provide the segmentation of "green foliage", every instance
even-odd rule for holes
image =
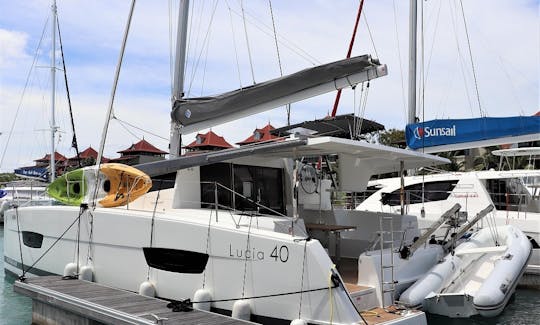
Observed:
[[[0,183],[4,183],[12,181],[19,179],[14,173],[0,173]]]
[[[390,130],[385,130],[379,133],[379,143],[383,144],[384,145],[396,147],[404,147],[405,141],[405,132],[404,130],[392,129],[388,129]]]

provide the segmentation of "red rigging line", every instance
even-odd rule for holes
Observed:
[[[346,58],[350,58],[357,30],[364,2],[364,0],[361,0],[360,2],[358,11],[353,32],[349,46]],[[332,112],[331,117],[335,117],[337,112],[337,108],[339,104],[340,99],[342,90],[340,88],[337,92]]]

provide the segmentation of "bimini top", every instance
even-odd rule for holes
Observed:
[[[342,88],[353,86],[359,83],[387,75],[387,67],[367,54],[310,68],[282,77],[218,95],[209,97],[189,98],[179,99],[174,102],[171,116],[172,120],[182,125],[181,133],[189,133],[264,111]]]
[[[140,170],[151,176],[156,176],[195,166],[200,166],[249,156],[269,159],[314,157],[330,155],[338,155],[340,175],[348,175],[340,179],[340,186],[342,190],[351,191],[363,191],[369,179],[373,175],[399,171],[401,161],[405,169],[409,169],[450,163],[448,159],[418,152],[348,139],[331,137],[299,138],[291,137],[282,141],[243,146],[239,148],[233,148],[215,152],[205,153],[195,156],[184,156],[169,160],[153,162],[134,166]]]
[[[361,134],[384,130],[384,126],[374,121],[356,116],[353,114],[346,114],[333,117],[329,116],[322,119],[307,121],[271,130],[270,133],[277,136],[286,136],[294,132],[294,129],[301,128],[313,131],[312,134],[319,136],[329,136],[349,139],[357,136]]]

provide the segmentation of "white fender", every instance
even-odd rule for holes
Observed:
[[[88,265],[87,265],[80,267],[79,275],[79,279],[92,282],[93,280],[93,267]]]
[[[193,300],[193,308],[201,310],[210,311],[211,306],[211,302],[199,303],[196,302],[200,301],[208,301],[212,300],[212,295],[208,289],[200,289],[195,292]]]
[[[139,287],[139,294],[145,296],[151,297],[155,297],[155,286],[149,281],[145,281],[141,283]]]
[[[249,321],[250,319],[251,313],[251,309],[249,301],[245,300],[238,300],[233,304],[232,313],[231,317],[238,319]]]
[[[68,276],[72,276],[73,277],[77,276],[77,264],[72,262],[73,263],[69,263],[65,266],[63,274],[64,277]]]
[[[295,319],[291,321],[290,325],[307,325],[307,322],[305,320],[301,319]]]

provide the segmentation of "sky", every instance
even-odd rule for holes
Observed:
[[[539,111],[540,42],[539,27],[539,0],[431,0],[421,1],[423,8],[419,15],[419,79],[424,81],[417,110],[419,119],[489,117],[532,115]],[[325,63],[343,59],[348,49],[359,1],[272,1],[272,14],[267,0],[245,0],[211,1],[191,1],[186,70],[184,88],[187,97],[214,95]],[[0,1],[0,172],[10,172],[17,167],[33,165],[35,160],[50,152],[51,98],[51,54],[50,0]],[[113,106],[115,119],[110,122],[105,143],[104,156],[114,158],[122,150],[143,138],[163,150],[168,151],[171,102],[171,59],[174,47],[178,4],[176,0],[139,0],[136,4]],[[130,5],[129,0],[57,0],[58,13],[75,126],[80,150],[88,147],[99,148]],[[360,86],[343,91],[338,114],[356,113],[391,128],[403,129],[406,123],[409,0],[366,0],[352,55],[370,54],[388,66],[389,75],[372,81],[369,88]],[[286,110],[282,107],[211,128],[233,145],[269,123],[276,127],[286,126]],[[59,131],[55,140],[57,151],[68,157],[76,156],[71,144],[72,132],[62,70],[57,68],[55,118]],[[331,110],[335,92],[292,104],[291,123],[325,117]],[[184,145],[194,140],[195,133],[182,136]],[[277,48],[272,26],[272,16],[277,34]]]

